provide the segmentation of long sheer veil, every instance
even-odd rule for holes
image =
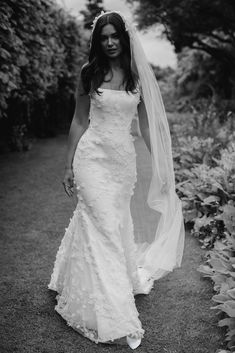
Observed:
[[[184,245],[184,226],[181,203],[175,191],[175,182],[172,153],[171,139],[168,122],[162,98],[156,78],[152,69],[148,62],[134,25],[119,11],[111,11],[107,12],[103,12],[94,20],[93,29],[99,17],[105,14],[116,12],[121,16],[124,22],[130,38],[131,56],[131,69],[138,75],[141,89],[141,95],[145,105],[147,113],[150,133],[152,173],[147,199],[148,206],[157,212],[156,217],[159,216],[159,220],[155,234],[151,242],[148,240],[147,233],[143,232],[139,238],[137,257],[138,268],[141,284],[140,293],[147,293],[151,288],[153,281],[162,277],[180,265],[182,260]]]

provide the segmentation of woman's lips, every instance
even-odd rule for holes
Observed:
[[[107,51],[111,53],[116,52],[116,49],[107,49]]]

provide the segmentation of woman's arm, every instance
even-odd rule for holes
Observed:
[[[151,153],[150,135],[149,131],[149,127],[147,114],[145,105],[143,100],[141,96],[141,98],[140,102],[138,105],[138,109],[137,107],[139,120],[139,125],[141,133],[142,136],[149,151]]]
[[[144,140],[146,145],[151,153],[151,149],[150,136],[148,120],[146,108],[143,100],[141,96],[141,100],[138,106],[139,125],[140,125],[141,134]],[[166,173],[162,172],[162,175],[158,177],[163,180],[161,187],[161,192],[164,193],[168,192],[170,185],[168,176]],[[160,166],[164,166],[164,158],[167,158],[163,155],[162,154],[159,158],[159,160]],[[166,171],[168,170],[161,167],[162,171]]]
[[[66,193],[70,196],[72,195],[73,179],[73,174],[72,165],[75,152],[78,143],[81,137],[89,125],[89,122],[90,98],[88,94],[80,95],[84,93],[83,83],[82,85],[81,75],[80,75],[77,88],[76,95],[76,104],[73,118],[71,124],[68,137],[67,148],[66,162],[65,169],[65,174],[64,178],[63,183]]]

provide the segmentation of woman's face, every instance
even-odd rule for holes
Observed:
[[[106,24],[102,29],[100,37],[101,43],[101,44],[103,51],[110,59],[118,57],[121,53],[122,51],[122,47],[120,41],[119,36],[115,28],[112,24]]]

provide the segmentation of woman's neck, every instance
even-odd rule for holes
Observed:
[[[115,59],[109,61],[110,67],[112,70],[120,70],[121,68],[120,62],[119,58],[115,58]]]

